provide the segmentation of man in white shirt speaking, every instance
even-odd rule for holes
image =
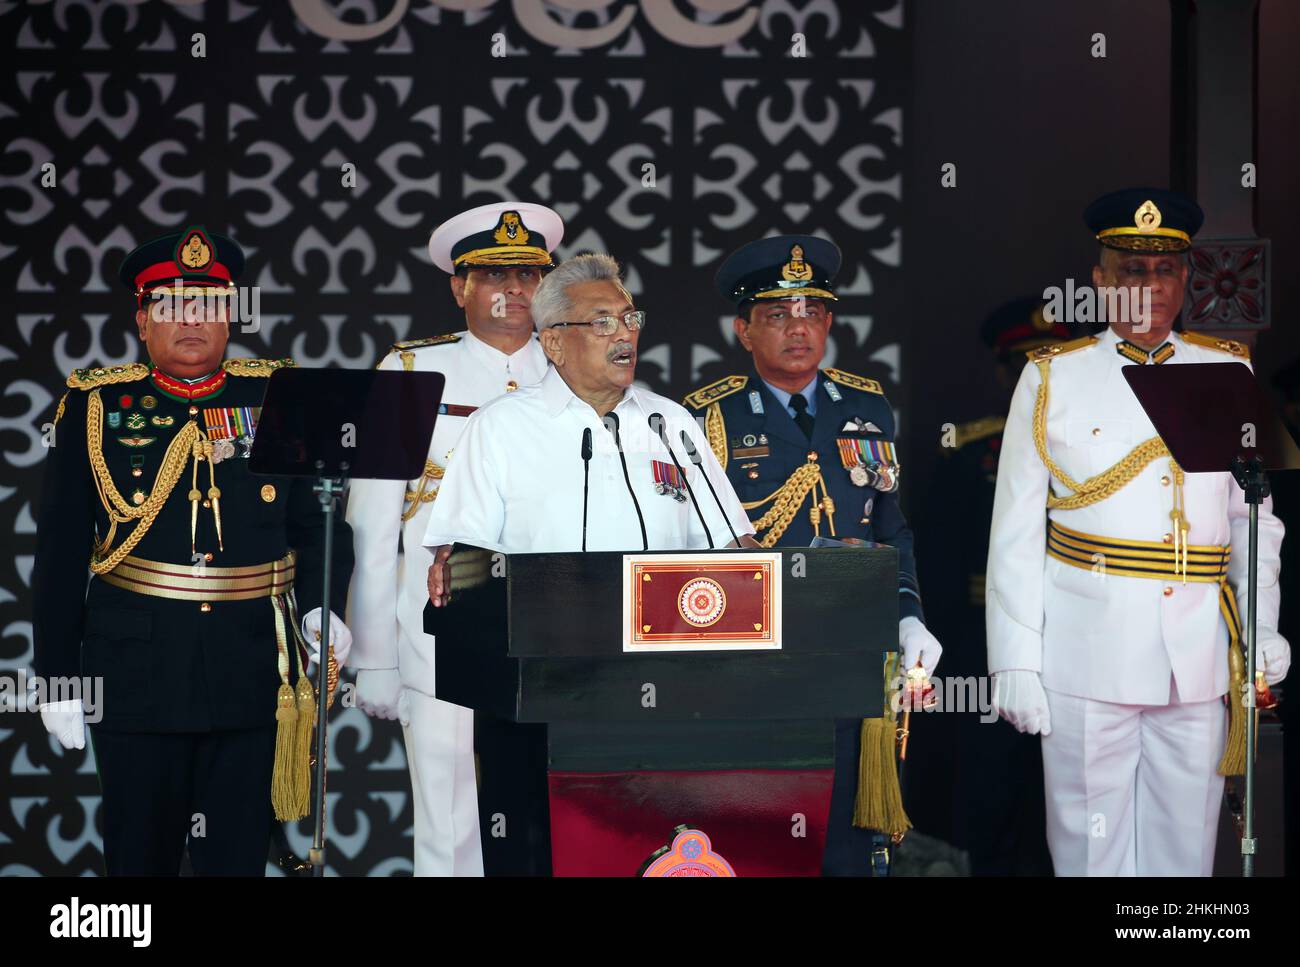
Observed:
[[[748,518],[695,420],[677,402],[633,385],[638,341],[646,319],[621,283],[617,263],[608,255],[588,254],[563,262],[538,287],[531,307],[541,344],[553,366],[540,383],[483,406],[470,420],[448,469],[423,542],[436,550],[427,588],[436,607],[446,603],[450,587],[445,563],[452,543],[464,542],[509,552],[704,548],[754,544]]]

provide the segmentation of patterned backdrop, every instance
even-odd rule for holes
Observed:
[[[196,222],[236,237],[249,254],[244,282],[261,286],[261,329],[232,335],[231,355],[291,355],[307,366],[370,367],[389,342],[463,328],[442,275],[429,264],[425,246],[430,228],[463,208],[513,196],[551,204],[567,221],[564,255],[583,249],[610,251],[626,266],[630,290],[650,315],[638,378],[674,397],[745,364],[711,277],[721,257],[742,242],[781,230],[824,233],[844,248],[845,264],[828,362],[897,384],[900,377],[902,106],[910,45],[899,0],[432,0],[101,2],[0,2],[7,68],[0,82],[0,418],[0,534],[13,551],[0,557],[0,674],[12,678],[31,664],[30,581],[34,544],[33,500],[44,472],[42,437],[69,369],[137,360],[131,298],[114,281],[122,255],[144,239]],[[87,874],[101,869],[97,785],[90,751],[63,753],[30,711],[0,712],[0,875]],[[333,871],[348,875],[410,873],[412,822],[408,779],[399,728],[343,708],[332,717],[329,809]],[[304,823],[290,841],[304,853],[310,830]]]

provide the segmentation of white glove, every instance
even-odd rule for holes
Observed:
[[[344,667],[352,644],[352,635],[343,620],[331,610],[330,635],[336,661],[340,669]],[[302,623],[303,636],[310,652],[310,664],[317,664],[320,650],[320,636],[322,609],[317,607],[304,617]]]
[[[1263,671],[1266,683],[1271,686],[1281,681],[1287,674],[1291,660],[1289,643],[1275,631],[1265,628],[1256,628],[1256,671]]]
[[[1026,670],[1007,670],[992,675],[993,688],[992,703],[994,709],[1021,733],[1051,735],[1051,725],[1047,698],[1038,673]]]
[[[356,674],[356,704],[363,712],[372,717],[390,720],[400,719],[403,725],[409,724],[409,717],[404,700],[404,693],[398,669],[359,669]]]
[[[914,616],[908,616],[899,621],[899,637],[903,655],[901,672],[905,674],[907,670],[914,668],[919,660],[928,677],[933,674],[943,650],[941,645],[920,620]]]
[[[40,707],[41,719],[48,733],[56,737],[64,749],[85,749],[85,717],[81,700],[74,699],[45,704]]]

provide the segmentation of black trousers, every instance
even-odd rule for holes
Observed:
[[[874,831],[855,827],[852,822],[857,789],[861,743],[862,719],[836,720],[835,729],[833,786],[821,872],[823,876],[870,876],[887,873],[882,851],[888,844],[888,837]]]
[[[485,714],[475,713],[475,746],[480,766],[478,804],[485,876],[549,876],[552,870],[549,817],[548,748],[546,725],[516,724]],[[497,835],[503,824],[507,835]]]
[[[274,727],[224,732],[163,734],[114,732],[92,726],[90,732],[101,785],[105,867],[108,875],[177,876],[188,841],[191,868],[196,875],[264,876],[270,840],[270,795],[276,731]]]

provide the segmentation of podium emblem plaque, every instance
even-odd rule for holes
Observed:
[[[781,575],[779,554],[722,554],[628,554],[623,556],[623,651],[628,652],[671,651],[775,650],[781,649]]]

